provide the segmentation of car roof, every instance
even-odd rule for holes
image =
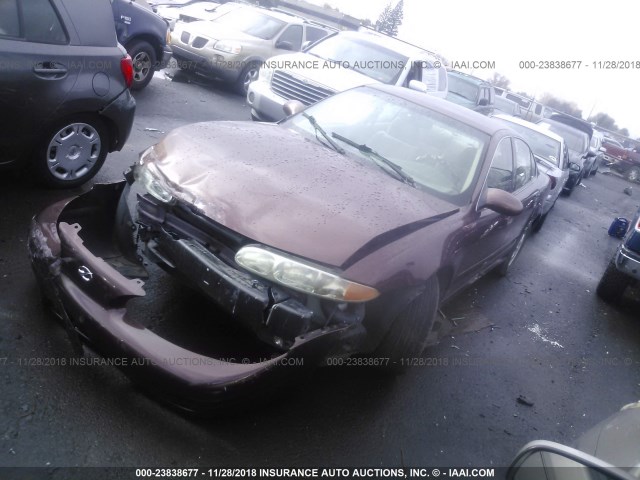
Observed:
[[[536,124],[541,124],[545,123],[559,127],[560,129],[564,128],[570,131],[572,130],[580,133],[586,135],[589,139],[589,134],[583,130],[574,126],[548,118],[543,118]]]
[[[502,114],[497,114],[492,116],[493,117],[514,123],[528,128],[539,133],[540,133],[561,143],[564,143],[564,139],[559,135],[534,123],[528,121],[520,118]]]
[[[467,74],[466,73],[454,70],[449,70],[447,75],[453,75],[466,80],[470,82],[474,83],[478,85],[484,85],[491,86],[491,84],[487,81],[471,75]]]
[[[501,131],[508,131],[511,135],[521,137],[517,133],[506,127],[501,123],[472,110],[449,101],[432,96],[419,91],[408,88],[382,84],[374,84],[355,88],[366,88],[385,92],[416,104],[438,112],[458,120],[470,126],[491,136],[496,134]]]
[[[399,39],[392,37],[373,31],[364,29],[366,30],[354,31],[345,31],[337,33],[342,37],[348,37],[366,40],[370,42],[385,48],[402,54],[408,57],[423,56],[428,56],[437,59],[437,54],[434,53],[422,48],[403,41]]]

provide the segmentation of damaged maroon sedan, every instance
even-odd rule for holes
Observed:
[[[231,398],[240,398],[257,388],[268,388],[300,369],[284,368],[287,359],[304,359],[305,366],[322,364],[329,359],[359,354],[381,366],[397,371],[419,355],[431,330],[439,304],[493,268],[505,274],[520,251],[533,221],[540,215],[549,179],[538,172],[530,149],[516,133],[486,117],[450,103],[407,89],[380,86],[360,87],[326,99],[276,125],[252,122],[208,122],[179,127],[146,151],[121,183],[94,186],[88,193],[53,205],[34,218],[29,243],[33,267],[45,294],[72,334],[107,358],[128,358],[126,373],[146,389],[187,410],[205,411]],[[127,302],[143,295],[149,260],[198,289],[247,331],[276,352],[269,360],[246,364],[228,363],[188,350],[153,333],[127,314]]]

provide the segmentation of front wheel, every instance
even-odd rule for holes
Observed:
[[[597,288],[597,294],[605,301],[609,303],[617,303],[622,297],[626,288],[631,282],[629,277],[617,269],[613,260],[611,260],[601,278]]]
[[[256,62],[252,62],[245,66],[241,73],[236,82],[236,89],[239,94],[246,96],[248,92],[249,86],[253,81],[257,80],[259,74],[260,64]]]
[[[532,232],[534,233],[538,233],[541,229],[543,226],[545,222],[549,212],[548,212],[543,215],[542,215],[535,220],[532,226]]]
[[[129,44],[127,50],[132,59],[134,79],[133,79],[132,90],[141,90],[149,84],[154,73],[157,60],[155,51],[151,44],[143,40],[137,40]]]
[[[43,137],[32,161],[35,175],[41,183],[52,188],[71,188],[76,187],[88,181],[98,172],[105,160],[108,149],[108,140],[107,131],[103,123],[97,117],[81,115],[69,118],[56,124]]]
[[[636,167],[633,167],[627,172],[626,179],[632,182],[637,182],[640,178],[640,168]]]
[[[388,358],[388,364],[383,367],[387,372],[398,373],[405,371],[412,364],[412,360],[420,356],[424,347],[425,342],[434,322],[439,300],[439,285],[436,278],[431,278],[426,284],[422,292],[401,310],[391,325],[389,330],[373,355],[378,358]]]

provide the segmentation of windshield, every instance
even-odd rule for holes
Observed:
[[[477,85],[473,82],[467,80],[454,75],[449,75],[448,82],[448,86],[449,92],[456,94],[465,98],[472,102],[476,102],[479,93],[479,89]]]
[[[489,140],[488,135],[455,119],[389,94],[362,87],[336,95],[308,108],[305,113],[312,116],[317,124],[348,153],[375,163],[397,179],[456,204],[463,205],[471,201],[471,196]],[[317,130],[304,115],[297,115],[285,121],[283,125],[312,138],[316,138]]]
[[[561,156],[561,143],[558,141],[544,134],[531,129],[525,126],[503,119],[493,117],[498,121],[502,122],[515,131],[526,140],[531,149],[536,156],[543,158],[558,166]]]
[[[586,133],[571,127],[559,123],[541,122],[540,125],[563,137],[567,145],[568,149],[581,154],[587,151],[589,142],[589,138]]]
[[[326,39],[309,49],[308,53],[326,60],[334,61],[345,67],[349,68],[385,84],[394,84],[400,75],[408,59],[407,57],[361,38],[351,38],[347,36],[336,35]]]
[[[285,25],[284,21],[272,17],[252,10],[248,8],[238,8],[215,20],[214,22],[222,24],[226,27],[231,28],[252,36],[266,40],[272,39]]]

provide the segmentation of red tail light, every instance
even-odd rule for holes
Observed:
[[[127,88],[131,88],[133,81],[133,67],[132,58],[127,53],[126,57],[122,58],[120,63],[121,69]]]

